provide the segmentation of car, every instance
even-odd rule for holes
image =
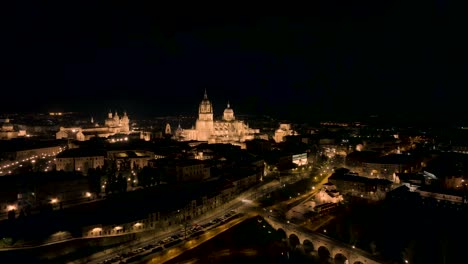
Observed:
[[[164,249],[162,246],[157,246],[159,247],[154,247],[156,248],[152,249],[151,253],[155,253],[160,252]]]
[[[168,243],[174,240],[172,237],[168,237],[166,238],[161,241],[163,245],[164,244]]]
[[[153,246],[150,244],[145,246],[142,248],[145,250],[151,249]]]

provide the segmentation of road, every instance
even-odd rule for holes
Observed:
[[[16,161],[4,162],[0,167],[0,176],[7,176],[31,170],[36,171],[48,171],[52,170],[55,166],[55,155],[42,155],[44,156],[35,155],[31,156],[31,157]],[[21,206],[15,203],[10,205],[4,210],[0,211],[0,221],[8,219],[8,211],[14,210],[18,216]],[[33,213],[35,212],[33,209]]]
[[[225,215],[232,210],[246,215],[250,215],[253,210],[258,210],[258,205],[253,201],[282,187],[284,180],[288,180],[289,184],[305,178],[298,174],[293,174],[295,175],[283,176],[283,183],[276,180],[265,181],[259,184],[246,191],[233,200],[221,206],[210,213],[200,216],[192,221],[193,224],[204,225],[212,221]],[[175,227],[164,232],[153,233],[141,239],[113,249],[97,253],[87,258],[87,263],[96,264],[116,257],[124,252],[131,251],[135,249],[142,248],[150,244],[155,244],[168,237],[176,234],[181,231],[181,227]],[[74,262],[77,263],[84,263],[82,262]]]
[[[309,199],[315,195],[322,185],[326,182],[328,177],[325,177],[321,182],[317,183],[316,188],[312,188],[309,192],[297,197],[287,200],[266,208],[260,208],[254,198],[255,194],[250,193],[245,195],[244,199],[242,204],[236,205],[239,206],[235,209],[239,212],[243,212],[243,216],[235,221],[220,226],[211,232],[197,239],[190,240],[183,245],[174,249],[170,249],[165,253],[156,254],[150,259],[146,263],[150,264],[163,263],[178,256],[187,250],[194,248],[199,245],[214,237],[247,219],[259,215],[266,217],[273,216],[277,205],[280,207],[285,205],[289,207],[295,204],[299,204]],[[269,185],[264,185],[263,188],[268,189]],[[281,182],[278,187],[279,188],[283,187],[282,186]],[[284,219],[284,216],[279,218]]]
[[[219,226],[213,230],[209,228],[204,230],[206,233],[195,239],[191,239],[186,241],[180,245],[158,253],[150,253],[147,250],[145,258],[152,263],[162,263],[179,255],[185,251],[195,247],[230,228],[235,224],[239,223],[249,217],[256,215],[268,215],[268,211],[277,209],[282,207],[291,208],[296,205],[304,202],[313,197],[327,180],[328,176],[325,177],[306,193],[288,200],[281,202],[267,208],[260,208],[256,200],[272,192],[285,187],[285,182],[291,184],[307,177],[308,172],[298,173],[281,178],[281,182],[277,180],[272,180],[253,187],[232,201],[210,213],[193,220],[193,222],[201,226],[205,225],[225,215],[232,210],[237,212],[243,214],[243,217]],[[87,262],[93,264],[104,263],[105,260],[115,259],[124,252],[127,252],[153,244],[153,245],[168,237],[176,234],[180,232],[182,228],[178,227],[164,233],[160,233],[149,238],[120,247],[116,250],[112,251],[98,253],[92,256],[92,261]],[[142,259],[139,259],[137,263],[141,263]],[[280,216],[284,220],[284,214]],[[145,254],[144,251],[139,254]]]

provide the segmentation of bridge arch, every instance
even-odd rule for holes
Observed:
[[[312,241],[308,239],[305,239],[302,244],[304,249],[305,253],[311,253],[315,250],[314,245]]]
[[[353,248],[345,244],[341,245],[341,244],[329,239],[321,234],[317,234],[309,232],[302,231],[293,225],[283,223],[271,218],[262,218],[274,228],[283,241],[290,245],[296,245],[291,249],[302,250],[304,253],[309,252],[319,257],[320,259],[334,263],[338,254],[338,260],[346,258],[348,264],[376,264],[381,262],[368,257],[365,253]],[[298,239],[300,244],[297,244],[296,236]],[[293,242],[291,244],[291,238],[293,238]]]
[[[336,253],[338,254],[334,255],[334,263],[337,264],[347,264],[348,259],[345,255],[341,253]]]
[[[340,260],[343,256],[349,263],[351,253],[344,249],[339,247],[335,247],[334,249],[333,247],[331,254],[334,259],[336,259],[338,255],[338,257]],[[335,263],[342,263],[340,262],[336,262],[335,260]]]
[[[295,234],[293,233],[289,235],[289,243],[291,247],[291,248],[295,248],[301,244],[300,241],[299,237]]]
[[[288,238],[287,234],[284,229],[280,228],[279,228],[276,230],[278,235],[279,237],[280,235],[281,239],[285,239]]]
[[[332,256],[330,250],[325,246],[320,246],[319,248],[318,246],[317,252],[319,259],[322,260],[328,261],[330,260]]]

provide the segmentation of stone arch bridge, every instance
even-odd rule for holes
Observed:
[[[362,250],[354,248],[353,247],[323,235],[300,227],[293,224],[285,223],[271,216],[267,216],[262,218],[277,231],[284,231],[287,238],[291,239],[297,237],[297,243],[305,248],[306,246],[311,251],[317,252],[317,254],[324,252],[324,254],[328,254],[329,258],[336,259],[334,260],[341,259],[343,263],[356,264],[380,264],[385,263],[381,260],[378,260],[370,254]]]

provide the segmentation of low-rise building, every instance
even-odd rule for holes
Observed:
[[[148,166],[154,168],[161,170],[166,174],[169,182],[177,182],[200,181],[210,178],[210,167],[204,162],[200,160],[194,159],[170,159],[164,158],[162,159],[152,159],[148,161]]]
[[[372,178],[377,178],[386,179],[395,182],[397,173],[406,173],[417,172],[421,167],[421,161],[416,157],[412,155],[408,154],[390,154],[385,156],[377,157],[371,161],[363,162],[362,165],[362,171],[363,175]]]
[[[23,138],[21,139],[14,139],[6,141],[0,141],[0,166],[2,167],[9,163],[13,161],[21,161],[28,160],[36,158],[45,157],[52,157],[63,151],[66,147],[66,142],[61,140],[39,140]]]
[[[347,195],[359,197],[371,200],[381,200],[385,198],[387,192],[393,189],[393,184],[391,181],[384,179],[379,179],[363,177],[357,175],[349,174],[343,174],[335,173],[327,179],[328,181],[335,185],[337,190],[344,195]]]
[[[389,201],[396,203],[402,206],[407,206],[421,208],[449,210],[459,211],[468,209],[468,201],[465,194],[458,190],[449,190],[436,187],[427,186],[413,189],[405,185],[402,185],[389,192],[387,197]]]
[[[279,143],[284,141],[287,136],[295,135],[299,134],[297,132],[293,130],[291,124],[287,123],[282,123],[278,126],[280,127],[275,131],[274,138],[273,138],[276,143]]]
[[[148,161],[154,158],[154,153],[150,151],[142,150],[111,150],[107,152],[107,158],[116,162],[117,168],[118,170],[127,169],[132,170],[135,168],[142,168],[148,165]]]
[[[64,171],[68,172],[73,171],[81,171],[85,176],[90,168],[94,168],[103,167],[106,154],[105,150],[85,148],[76,148],[72,149],[69,149],[57,155],[56,160],[56,171]]]
[[[50,206],[55,209],[72,204],[78,203],[90,199],[94,196],[90,190],[89,178],[81,174],[73,172],[32,172],[21,174],[4,176],[0,177],[0,184],[3,186],[8,186],[8,192],[4,192],[2,200],[0,200],[1,208],[0,212],[4,213],[8,211],[15,210],[17,214],[22,210],[26,212],[46,206]]]

